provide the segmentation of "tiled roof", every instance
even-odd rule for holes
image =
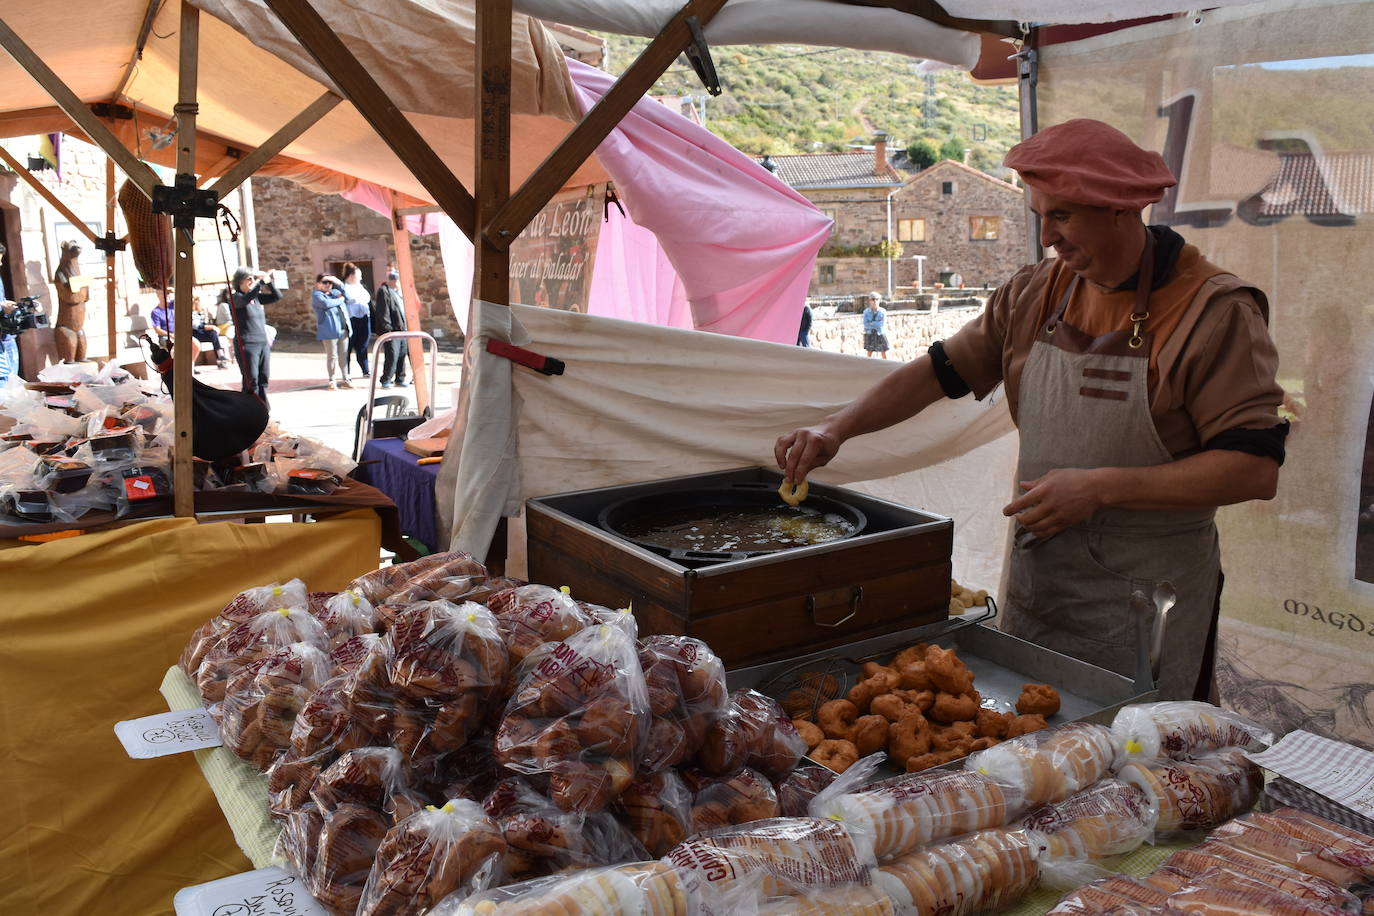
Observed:
[[[902,183],[899,174],[889,166],[880,174],[875,171],[875,153],[871,150],[841,153],[820,153],[771,156],[771,162],[777,165],[777,176],[794,188],[802,189],[876,187],[896,187]]]
[[[1374,212],[1374,153],[1360,152],[1325,154],[1318,159],[1310,153],[1281,155],[1279,169],[1261,192],[1260,216],[1275,217],[1297,214],[1309,216],[1353,216]]]
[[[925,180],[928,176],[952,169],[963,172],[986,181],[996,186],[1019,193],[1023,193],[1022,188],[955,160],[945,159],[919,172],[910,178],[907,183],[913,185]]]

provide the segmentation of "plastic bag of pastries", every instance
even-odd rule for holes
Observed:
[[[358,908],[357,916],[420,916],[430,911],[440,900],[456,892],[470,893],[483,890],[496,878],[496,866],[507,845],[498,827],[475,802],[463,798],[446,801],[442,807],[428,806],[396,824],[381,841]]]
[[[376,858],[376,854],[393,821],[384,813],[368,805],[344,803],[329,810],[320,810],[321,825],[315,849],[315,861],[307,886],[315,898],[336,916],[351,916],[356,912]]]
[[[374,809],[388,819],[388,826],[423,806],[424,801],[412,788],[408,770],[399,751],[389,747],[365,747],[351,750],[343,754],[321,772],[310,792],[311,799],[323,814],[341,806],[354,805]]]
[[[497,760],[515,772],[548,774],[550,798],[564,811],[601,811],[628,786],[635,774],[635,762],[647,736],[650,719],[647,692],[634,641],[620,628],[602,624],[585,628],[557,645],[527,674],[508,703],[495,735]]]
[[[1105,858],[1126,853],[1153,839],[1157,811],[1151,807],[1143,791],[1118,779],[1104,779],[1058,803],[1039,807],[1019,821],[1019,826],[1032,830],[1044,838],[1044,856],[1057,859]]]
[[[862,862],[848,831],[839,823],[822,818],[774,818],[716,830],[692,837],[668,852],[663,861],[695,875],[715,888],[726,891],[736,887],[750,887],[768,897],[794,895],[801,889],[832,887],[871,883],[868,865]]]
[[[328,652],[328,637],[322,625],[306,610],[281,607],[257,615],[233,627],[220,636],[204,655],[196,671],[195,680],[202,697],[210,704],[223,700],[227,682],[239,668],[272,654],[279,649],[295,643],[310,645]]]
[[[1185,914],[1242,914],[1261,913],[1267,916],[1341,916],[1345,911],[1314,900],[1297,898],[1251,878],[1220,869],[1194,877],[1191,883],[1170,894],[1159,911],[1166,916],[1181,916]]]
[[[488,605],[496,616],[500,632],[506,643],[513,664],[518,663],[542,644],[566,640],[581,630],[598,622],[581,608],[566,591],[543,585],[531,584],[517,587],[502,595],[502,601],[491,601]]]
[[[1374,877],[1374,838],[1311,813],[1285,806],[1269,812],[1257,812],[1247,816],[1247,821],[1269,830],[1311,843],[1322,849],[1324,857],[1360,872],[1367,877]]]
[[[205,655],[219,638],[230,629],[259,615],[280,607],[307,609],[308,599],[305,584],[299,579],[293,579],[284,584],[273,584],[247,589],[237,595],[214,617],[197,629],[181,654],[177,665],[188,675],[194,677]]]
[[[984,774],[1000,784],[1011,786],[1020,791],[1029,806],[1056,803],[1096,782],[1109,772],[1115,753],[1110,731],[1106,727],[1088,723],[1072,722],[1028,734],[975,753],[965,760],[965,768]]]
[[[729,776],[712,776],[699,771],[684,771],[682,775],[687,786],[693,793],[689,835],[775,817],[780,814],[776,791],[770,781],[759,772],[746,767]]]
[[[646,859],[649,853],[627,828],[606,812],[585,815],[562,811],[518,776],[501,780],[482,802],[483,811],[496,822],[508,844],[501,868],[507,878],[517,880],[567,869],[615,864]]]
[[[644,670],[653,715],[675,718],[682,724],[691,751],[699,747],[711,722],[726,707],[728,699],[723,662],[705,642],[691,637],[671,635],[651,635],[640,642],[640,657]]]
[[[1100,916],[1144,916],[1158,912],[1169,895],[1150,884],[1124,875],[1114,875],[1089,883],[1066,894],[1049,913],[1061,916],[1081,916],[1086,913]]]
[[[450,896],[434,909],[431,916],[605,916],[609,914],[643,914],[647,916],[693,916],[700,912],[698,880],[662,862],[652,861],[581,870],[570,873],[533,879],[466,897]]]
[[[797,767],[784,780],[777,784],[777,791],[780,815],[787,817],[806,816],[813,799],[838,778],[838,774],[826,767],[807,762]]]
[[[1013,787],[1001,785],[980,773],[965,771],[934,771],[906,774],[866,785],[883,759],[881,754],[872,755],[853,767],[815,797],[809,808],[810,816],[830,819],[845,826],[865,857],[885,863],[930,843],[970,832],[1003,825],[1021,809],[1021,797]]]
[[[730,704],[740,712],[744,731],[746,754],[746,765],[761,772],[772,781],[781,780],[794,768],[807,752],[806,743],[791,720],[775,700],[754,690],[738,690],[731,694]]]
[[[310,799],[310,793],[323,768],[334,758],[326,753],[309,758],[302,758],[289,748],[284,753],[277,757],[266,771],[269,813],[276,818],[288,818],[295,810],[308,805],[315,807]]]
[[[332,649],[356,636],[375,633],[377,629],[376,613],[371,603],[355,590],[346,590],[328,596],[322,601],[311,604],[311,611],[324,627]]]
[[[1257,799],[1263,784],[1262,773],[1239,749],[1228,749],[1200,757],[1193,761],[1133,761],[1120,768],[1117,775],[1122,781],[1138,787],[1145,793],[1149,804],[1158,810],[1156,834],[1162,836],[1199,829],[1210,829],[1250,809]]]
[[[757,908],[757,916],[890,916],[896,912],[894,901],[882,890],[874,886],[857,884],[834,888],[810,888],[793,895],[787,895],[764,900]]]
[[[1262,750],[1274,742],[1272,732],[1236,713],[1205,702],[1193,701],[1167,701],[1154,703],[1129,705],[1118,711],[1111,725],[1112,739],[1117,749],[1119,766],[1130,760],[1150,760],[1162,758],[1187,759],[1228,747],[1238,747],[1254,751]]]
[[[616,801],[612,810],[651,857],[660,857],[685,839],[691,831],[693,794],[677,770],[670,770],[638,776]]]
[[[337,756],[350,750],[376,744],[375,736],[354,713],[347,694],[355,676],[345,673],[329,679],[310,695],[294,721],[290,737],[291,750],[296,758],[319,760],[325,757],[321,766],[331,763]]]
[[[1195,847],[1179,850],[1170,855],[1160,867],[1146,877],[1147,882],[1167,893],[1177,891],[1199,875],[1223,868],[1237,874],[1258,880],[1267,885],[1297,898],[1311,900],[1358,912],[1358,904],[1347,890],[1324,878],[1304,873],[1290,867],[1219,842],[1207,841]]]
[[[328,658],[318,647],[304,643],[293,643],[239,670],[229,681],[219,710],[221,735],[225,746],[260,771],[266,771],[274,759],[290,745],[291,733],[296,717],[311,696],[328,677]]]
[[[431,554],[403,564],[394,564],[379,568],[355,578],[347,588],[355,590],[376,607],[384,603],[393,594],[402,590],[411,580],[443,570],[446,575],[486,574],[485,568],[470,555],[460,550]]]
[[[323,819],[317,807],[308,802],[286,814],[274,848],[273,859],[275,863],[285,863],[302,878],[308,891],[314,895],[314,871]]]
[[[1035,887],[1039,877],[1036,844],[1026,831],[1001,828],[976,832],[949,843],[919,849],[879,867],[875,875],[875,884],[893,899],[897,912],[934,916],[960,916],[997,909],[1015,902]]]
[[[1238,818],[1221,825],[1208,836],[1209,840],[1222,842],[1229,846],[1266,858],[1308,874],[1319,876],[1343,887],[1352,886],[1360,880],[1360,872],[1336,861],[1327,854],[1325,846],[1281,833],[1274,832],[1248,818]]]

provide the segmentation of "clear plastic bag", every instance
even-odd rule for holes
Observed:
[[[1166,760],[1153,762],[1135,761],[1128,763],[1117,772],[1120,779],[1141,789],[1158,813],[1156,832],[1158,838],[1189,831],[1212,828],[1252,808],[1263,786],[1262,773],[1239,749],[1229,749],[1201,757],[1191,762]]]
[[[1169,895],[1159,912],[1168,916],[1191,914],[1247,916],[1260,913],[1270,916],[1345,916],[1344,911],[1313,900],[1303,900],[1272,888],[1259,881],[1220,870],[1215,874],[1210,873],[1199,876],[1194,882]]]
[[[1374,838],[1311,813],[1293,808],[1280,808],[1271,812],[1251,814],[1248,820],[1267,829],[1313,844],[1323,850],[1322,855],[1332,861],[1359,871],[1366,877],[1374,877]]]
[[[1025,830],[994,829],[970,834],[955,842],[920,849],[879,867],[875,875],[876,884],[892,898],[898,912],[958,916],[994,910],[1019,900],[1035,886],[1040,876],[1035,844]]]
[[[633,641],[619,628],[600,624],[585,628],[559,644],[526,676],[508,703],[496,735],[497,760],[516,772],[549,774],[549,795],[563,811],[601,811],[628,786],[635,774],[635,762],[649,730],[649,705],[644,678]]]
[[[507,843],[503,864],[504,874],[516,880],[576,867],[581,868],[642,860],[648,856],[647,850],[626,828],[605,812],[588,815],[563,812],[518,776],[501,781],[482,803],[483,811],[497,823]]]
[[[1209,835],[1209,840],[1220,841],[1228,845],[1291,867],[1305,873],[1322,877],[1342,887],[1353,886],[1360,878],[1360,872],[1325,856],[1323,847],[1304,840],[1271,831],[1245,817],[1222,824]]]
[[[808,763],[796,767],[777,787],[780,815],[787,817],[806,816],[813,799],[837,779],[838,774],[824,766]]]
[[[1191,701],[1168,701],[1126,706],[1118,712],[1111,725],[1112,739],[1117,749],[1117,766],[1132,760],[1150,760],[1162,758],[1186,759],[1228,747],[1237,747],[1258,751],[1272,744],[1274,736],[1270,731],[1238,714],[1205,702]]]
[[[223,699],[227,682],[240,668],[294,643],[304,643],[323,651],[328,650],[328,640],[322,625],[303,608],[279,607],[274,610],[267,611],[231,628],[212,643],[196,670],[195,680],[201,695],[207,702],[216,703]]]
[[[848,770],[812,800],[810,815],[834,820],[847,828],[866,860],[891,861],[929,843],[970,832],[1003,825],[1022,808],[1021,796],[1015,787],[1003,785],[979,773],[967,771],[930,771],[906,774],[864,786],[884,757],[875,753]]]
[[[593,617],[582,610],[566,592],[543,585],[526,585],[516,588],[502,600],[488,604],[497,616],[499,627],[510,653],[513,663],[518,663],[544,643],[565,641],[579,631],[598,623]]]
[[[1106,727],[1087,723],[1072,722],[1022,736],[977,752],[966,760],[965,769],[982,773],[996,782],[1018,790],[1028,806],[1056,803],[1093,784],[1108,773],[1115,754],[1110,732]]]
[[[745,768],[728,777],[710,777],[703,774],[685,774],[688,787],[693,789],[691,817],[691,833],[702,833],[712,830],[778,817],[780,813],[776,791],[765,776],[749,768]],[[698,777],[694,782],[693,775]]]
[[[1084,914],[1109,914],[1113,916],[1145,916],[1159,912],[1168,895],[1149,884],[1124,875],[1114,875],[1086,885],[1067,894],[1049,913],[1058,916],[1078,916]]]
[[[284,863],[302,878],[308,891],[314,896],[315,890],[314,874],[318,851],[323,819],[316,805],[306,802],[286,815],[273,852],[273,859],[278,863]]]
[[[1045,838],[1044,856],[1057,859],[1104,858],[1127,853],[1153,838],[1157,813],[1149,804],[1144,792],[1137,787],[1114,779],[1105,779],[1059,803],[1040,807],[1026,815],[1017,825],[1034,831]]]
[[[301,758],[292,747],[275,759],[266,771],[269,813],[278,818],[289,818],[293,812],[307,805],[315,807],[310,800],[310,793],[324,766],[331,761],[326,759],[327,754],[321,754],[311,758]]]
[[[804,756],[807,750],[806,743],[791,720],[776,701],[754,690],[738,690],[731,695],[730,702],[741,713],[746,747],[746,765],[761,772],[771,780],[777,781],[785,778]]]
[[[692,819],[692,793],[678,772],[673,769],[637,777],[615,803],[614,811],[651,856],[660,857],[689,836]]]
[[[537,878],[466,897],[454,895],[441,902],[430,916],[606,916],[610,914],[641,914],[657,916],[697,916],[700,896],[691,877],[661,862],[641,862],[605,868],[586,869],[567,874]]]
[[[1196,847],[1175,852],[1146,880],[1167,892],[1173,892],[1196,876],[1221,868],[1264,882],[1268,886],[1301,899],[1308,899],[1338,906],[1348,906],[1351,895],[1344,889],[1323,878],[1306,874],[1280,864],[1217,842],[1206,842]]]
[[[379,848],[357,912],[358,916],[423,916],[443,898],[461,890],[464,894],[482,890],[495,879],[495,868],[506,846],[500,830],[475,802],[456,798],[439,807],[429,806],[398,823],[386,835]]]
[[[872,883],[868,867],[861,863],[849,834],[838,822],[817,818],[775,818],[703,833],[678,845],[665,856],[663,861],[692,874],[716,890],[727,892],[736,887],[754,888],[766,897],[793,895],[802,889],[833,887]]]
[[[403,589],[409,581],[426,574],[442,570],[448,575],[470,575],[485,574],[485,568],[470,555],[461,551],[452,551],[432,554],[404,564],[395,564],[377,569],[354,579],[348,588],[355,590],[375,607],[385,604],[392,594]]]
[[[773,898],[763,901],[757,909],[758,916],[890,916],[896,911],[894,901],[881,889],[874,886],[856,884],[837,888],[808,889],[800,894]]]
[[[188,675],[194,676],[205,654],[217,639],[234,626],[280,607],[307,609],[308,601],[305,584],[298,578],[283,584],[276,583],[244,590],[229,601],[220,613],[199,628],[184,649],[178,664]]]
[[[290,736],[292,749],[297,758],[317,760],[323,755],[329,755],[324,765],[333,761],[335,757],[352,749],[374,745],[376,736],[354,714],[353,707],[348,698],[353,676],[352,672],[333,676],[311,695],[296,717]]]
[[[317,646],[304,643],[293,643],[241,669],[228,681],[220,711],[220,731],[225,746],[261,771],[266,771],[274,759],[290,746],[292,729],[297,715],[310,697],[328,678],[328,658]]]
[[[311,606],[310,610],[322,624],[329,637],[331,650],[353,637],[376,632],[377,626],[376,613],[370,602],[355,591],[346,590],[327,597]]]
[[[336,916],[352,916],[356,913],[381,844],[391,826],[391,821],[385,814],[369,806],[345,803],[327,811],[321,811],[322,822],[315,850],[315,860],[308,887],[314,897]]]
[[[704,752],[708,761],[699,763],[715,774],[727,775],[745,764],[743,721],[736,712],[714,737],[712,749],[703,749],[711,725],[728,705],[723,664],[704,642],[689,637],[656,635],[641,641],[638,651],[653,719],[640,766],[643,771],[652,772],[675,766]],[[761,741],[759,746],[768,747],[768,742]]]

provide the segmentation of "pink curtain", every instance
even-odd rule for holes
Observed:
[[[655,235],[612,207],[609,220],[602,225],[598,241],[587,310],[589,314],[688,329],[693,327],[692,315],[682,283]]]

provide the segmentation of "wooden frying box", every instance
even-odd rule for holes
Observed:
[[[678,551],[666,556],[619,535],[607,521],[609,511],[637,497],[711,490],[776,494],[782,475],[765,467],[736,470],[535,498],[527,502],[528,568],[531,581],[570,588],[576,598],[612,607],[633,606],[642,635],[653,633],[683,634],[702,639],[732,668],[792,656],[946,619],[951,579],[952,521],[842,488],[811,484],[811,496],[841,503],[863,519],[863,527],[850,537],[746,557]]]

